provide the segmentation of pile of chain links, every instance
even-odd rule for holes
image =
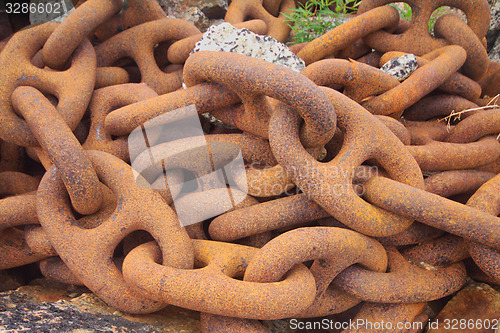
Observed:
[[[262,320],[322,317],[341,313],[363,303],[355,318],[377,321],[424,322],[429,318],[426,303],[459,291],[470,278],[500,285],[500,201],[500,109],[491,106],[500,90],[500,64],[488,60],[484,39],[490,20],[487,0],[407,0],[415,13],[411,22],[401,19],[388,0],[363,0],[355,17],[311,42],[291,47],[308,66],[301,72],[237,54],[207,51],[188,55],[202,35],[195,26],[181,19],[167,18],[155,0],[129,0],[125,11],[121,0],[85,0],[60,24],[48,23],[21,30],[0,43],[0,153],[0,270],[38,262],[44,276],[64,282],[86,286],[111,306],[132,314],[152,313],[170,304],[202,312],[202,328],[208,332],[267,332]],[[247,167],[248,196],[237,208],[204,223],[181,227],[171,202],[177,193],[140,187],[134,180],[126,138],[135,128],[158,116],[193,103],[200,114],[208,112],[236,130],[205,124],[207,143],[228,142],[239,144]],[[282,16],[296,6],[293,0],[232,0],[225,21],[285,41],[291,31]],[[407,53],[417,54],[419,68],[403,83],[379,69],[388,60]],[[467,16],[467,23],[451,13],[437,19],[433,36],[427,31],[430,14],[443,5],[459,8]]]

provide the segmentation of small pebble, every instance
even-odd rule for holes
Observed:
[[[404,81],[406,79],[418,68],[417,59],[414,54],[407,54],[403,56],[397,57],[392,59],[382,66],[381,70],[394,77],[400,81]]]

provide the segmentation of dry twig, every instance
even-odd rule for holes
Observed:
[[[454,110],[447,116],[441,119],[438,120],[441,121],[446,121],[447,123],[447,131],[449,132],[451,129],[451,122],[453,121],[457,121],[461,120],[461,115],[465,113],[480,110],[490,110],[500,108],[500,106],[496,104],[500,98],[500,93],[493,98],[489,101],[487,105],[482,107],[472,108],[464,110],[457,112]],[[500,133],[497,137],[497,140],[500,139]]]

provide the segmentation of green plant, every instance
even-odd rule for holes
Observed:
[[[347,14],[357,12],[357,10],[361,2],[361,0],[337,0],[332,2],[335,4],[335,12],[338,13]]]
[[[356,12],[362,0],[309,0],[303,4],[299,3],[299,8],[294,9],[288,14],[282,13],[285,17],[294,34],[294,40],[289,44],[296,44],[310,41],[322,35],[346,21],[345,16]],[[441,16],[449,12],[450,7],[446,6],[440,6],[431,16],[428,25],[429,32],[433,35],[434,26],[437,19]],[[413,13],[411,7],[406,3],[402,2],[402,7],[392,2],[390,5],[397,9],[401,17],[411,22]]]
[[[450,7],[446,6],[442,6],[437,8],[431,16],[429,20],[428,27],[429,33],[433,34],[435,24],[437,19],[441,16],[449,12]],[[412,12],[412,8],[406,3],[402,3],[404,8],[395,4],[390,4],[388,5],[392,6],[397,9],[401,17],[409,21],[411,21],[413,13]]]
[[[442,7],[438,7],[435,12],[431,15],[428,25],[428,29],[431,34],[434,34],[434,27],[436,22],[439,17],[449,12],[450,7],[446,6],[440,6]]]
[[[299,4],[298,8],[292,10],[290,14],[283,14],[294,33],[294,39],[291,44],[301,43],[310,41],[324,34],[339,25],[345,22],[345,14],[356,12],[361,0],[309,0],[304,4]]]
[[[400,17],[406,19],[407,21],[411,21],[412,15],[412,9],[407,3],[403,3],[403,7],[405,8],[401,8],[401,6],[399,6],[393,3],[389,4],[389,5],[397,9],[400,15]]]

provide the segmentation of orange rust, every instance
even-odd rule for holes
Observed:
[[[263,0],[235,0],[230,3],[224,19],[228,23],[235,25],[243,22],[249,18],[254,19],[259,19],[265,22],[267,26],[267,35],[276,39],[281,42],[285,42],[291,30],[285,19],[284,14],[290,14],[291,10],[295,8],[295,0],[283,0],[279,1],[279,15],[269,13],[263,4]],[[278,4],[274,4],[273,7],[276,8]]]
[[[473,32],[480,40],[485,36],[489,26],[489,3],[485,0],[441,0],[437,1],[415,0],[404,1],[410,5],[413,14],[409,28],[401,34],[394,34],[381,30],[364,37],[364,41],[370,46],[375,49],[382,52],[395,51],[400,51],[422,55],[447,45],[446,40],[433,37],[428,30],[428,25],[431,15],[438,7],[445,6],[455,7],[460,9],[466,14],[468,25]],[[388,5],[393,0],[363,0],[359,6],[358,13],[364,13],[380,6]]]

